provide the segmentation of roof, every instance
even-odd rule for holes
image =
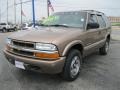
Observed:
[[[84,12],[96,14],[100,14],[104,15],[104,13],[94,10],[81,10],[77,11],[69,11],[57,12],[58,13],[65,13],[78,12]]]
[[[104,14],[104,13],[99,11],[93,10],[83,10],[81,11],[85,11],[89,13],[95,13],[100,14]]]

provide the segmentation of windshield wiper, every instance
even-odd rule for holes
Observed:
[[[71,27],[63,24],[56,24],[54,25],[47,25],[50,26],[61,27]]]
[[[47,26],[49,25],[42,24],[39,26]]]
[[[45,26],[49,27],[50,26],[61,27],[71,27],[63,24],[59,24],[49,25],[41,24],[41,26]]]

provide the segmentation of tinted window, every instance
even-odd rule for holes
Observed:
[[[100,23],[100,28],[105,28],[106,26],[106,24],[104,20],[101,15],[96,16],[98,17],[99,25]]]
[[[104,20],[105,20],[106,24],[107,27],[111,27],[111,24],[109,19],[105,16],[103,16]]]
[[[0,25],[6,25],[6,23],[0,23]]]
[[[97,23],[98,22],[97,19],[96,15],[92,14],[90,14],[89,19],[89,23]]]

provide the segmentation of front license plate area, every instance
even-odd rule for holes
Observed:
[[[15,65],[17,68],[24,69],[25,71],[24,63],[19,61],[15,61]]]

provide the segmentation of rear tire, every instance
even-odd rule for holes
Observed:
[[[107,54],[109,50],[109,46],[110,40],[107,39],[103,47],[102,46],[99,50],[100,55],[107,55]]]
[[[63,72],[62,71],[62,76],[64,80],[71,81],[75,80],[79,75],[80,72],[82,59],[80,51],[75,49],[72,49],[69,53],[67,57]]]

